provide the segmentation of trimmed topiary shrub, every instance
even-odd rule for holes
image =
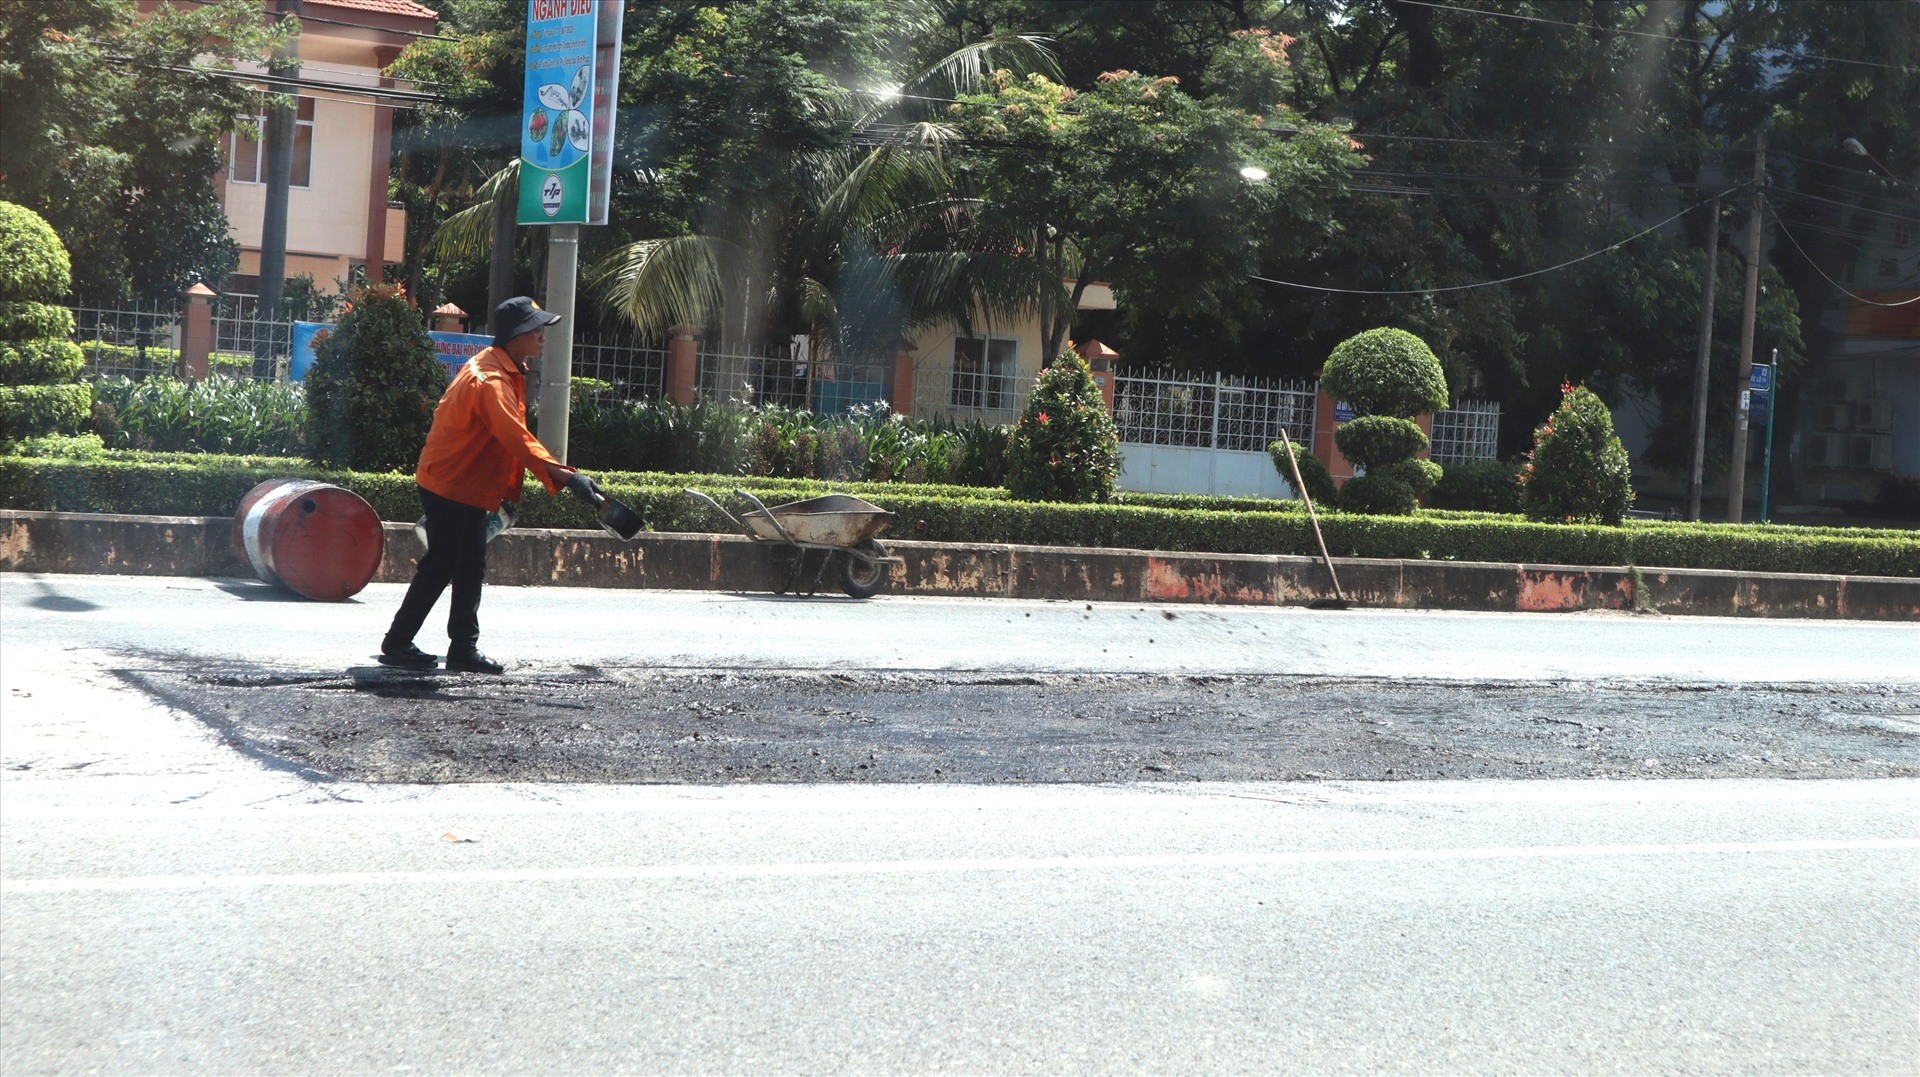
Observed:
[[[68,308],[48,303],[32,302],[0,302],[0,340],[20,341],[36,339],[70,340],[75,330],[75,318]]]
[[[90,413],[92,399],[89,387],[82,383],[7,386],[0,389],[0,430],[5,432],[4,440],[53,434],[68,434],[78,431]]]
[[[1429,446],[1429,438],[1412,419],[1375,414],[1361,416],[1338,426],[1335,431],[1335,440],[1343,455],[1349,460],[1371,471],[1388,464],[1411,459]]]
[[[1429,460],[1417,459],[1407,459],[1380,465],[1368,473],[1401,482],[1409,486],[1416,496],[1424,496],[1432,490],[1445,471],[1442,466]]]
[[[84,368],[84,357],[78,345],[66,339],[39,339],[35,340],[0,340],[0,385],[22,385],[73,382]]]
[[[1316,506],[1332,509],[1337,501],[1338,490],[1326,466],[1304,446],[1293,442],[1292,449],[1299,468],[1299,481],[1306,486],[1304,493]],[[1285,450],[1287,442],[1275,441],[1268,446],[1268,451],[1282,479],[1291,486],[1295,483],[1294,471],[1287,463]],[[1296,496],[1303,492],[1296,490]]]
[[[71,313],[52,304],[69,289],[70,265],[67,252],[52,228],[37,213],[12,203],[0,202],[0,444],[27,437],[76,433],[88,418],[93,400],[87,386],[75,382],[85,362],[79,348],[69,340],[74,325]]]
[[[1519,475],[1522,510],[1533,520],[1560,522],[1594,522],[1618,526],[1634,497],[1630,484],[1630,464],[1627,452],[1613,431],[1610,411],[1599,397],[1586,388],[1564,385],[1561,405],[1536,432],[1535,445]]]
[[[414,470],[431,424],[434,409],[448,382],[446,367],[438,360],[421,313],[398,284],[383,284],[353,289],[341,320],[318,343],[314,362],[307,375],[306,455],[316,464],[365,471]]]
[[[1010,494],[1019,501],[1104,502],[1110,499],[1119,468],[1118,429],[1086,362],[1070,348],[1064,349],[1038,377],[1013,434],[1009,450],[1007,484]]]
[[[1322,371],[1321,385],[1330,395],[1351,405],[1357,415],[1377,414],[1408,418],[1447,407],[1448,397],[1444,371],[1428,345],[1417,336],[1404,330],[1383,327],[1361,332],[1335,347]]]
[[[1431,508],[1516,514],[1521,512],[1516,466],[1496,460],[1475,460],[1448,465],[1434,487],[1430,501]]]
[[[1324,367],[1321,383],[1325,391],[1355,408],[1357,417],[1335,428],[1334,438],[1343,455],[1366,470],[1367,475],[1349,480],[1340,493],[1341,508],[1373,514],[1407,514],[1418,508],[1418,497],[1432,488],[1442,472],[1438,465],[1414,459],[1430,442],[1412,417],[1448,406],[1443,368],[1429,347],[1415,335],[1400,329],[1378,328],[1355,335],[1336,347]]]
[[[9,202],[0,201],[0,302],[48,304],[63,298],[71,285],[71,266],[67,251],[52,227],[38,214],[28,208]]]

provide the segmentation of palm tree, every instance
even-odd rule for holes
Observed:
[[[424,256],[454,259],[472,259],[484,256],[489,259],[488,296],[488,313],[513,294],[513,263],[517,208],[519,162],[515,158],[475,188],[474,204],[448,217],[436,230],[423,251]]]
[[[982,237],[946,163],[959,135],[934,121],[889,122],[887,117],[901,108],[899,92],[862,106],[860,95],[847,91],[821,105],[839,111],[846,137],[833,147],[797,149],[789,157],[777,197],[712,205],[703,228],[692,234],[645,239],[623,246],[591,267],[589,284],[610,312],[649,336],[683,325],[717,330],[722,352],[805,334],[817,356],[842,364],[878,363],[892,357],[902,337],[931,324],[950,322],[969,329],[980,320],[993,324],[1036,312],[1050,316],[1068,299],[1059,279],[1039,272],[1033,260],[1010,257],[1007,246]],[[992,54],[1011,53],[1027,64],[1052,68],[1052,59],[1037,38],[1007,35],[958,49],[903,83],[904,89],[933,84],[966,93],[984,80]]]

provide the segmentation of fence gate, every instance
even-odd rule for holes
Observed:
[[[1131,491],[1278,498],[1295,497],[1290,483],[1282,479],[1265,448],[1285,430],[1294,441],[1311,446],[1317,390],[1312,382],[1208,375],[1182,375],[1169,372],[1121,371],[1115,377],[1115,417],[1120,431],[1122,464],[1119,487]]]

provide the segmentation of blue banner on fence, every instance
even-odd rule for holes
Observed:
[[[492,345],[493,339],[490,335],[435,331],[428,334],[434,342],[438,358],[448,366],[449,381],[465,362],[479,352]]]
[[[331,331],[333,324],[295,321],[292,328],[291,339],[292,350],[289,374],[291,381],[302,381],[314,361],[319,334],[323,331]]]
[[[450,381],[465,362],[493,343],[490,335],[435,331],[428,334],[434,344],[437,358],[447,367],[447,376]],[[335,327],[330,323],[297,322],[293,323],[290,380],[302,381],[315,360],[316,348],[322,332],[330,332]]]

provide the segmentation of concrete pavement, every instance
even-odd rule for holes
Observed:
[[[5,996],[0,1072],[758,1072],[762,1071],[1335,1072],[1903,1072],[1920,1051],[1912,1004],[1920,985],[1920,782],[1273,782],[1019,787],[482,784],[432,786],[323,781],[233,750],[214,729],[143,694],[115,671],[180,659],[234,668],[363,664],[399,593],[379,584],[355,603],[315,606],[244,581],[0,575],[0,974]],[[1450,678],[1651,678],[1682,688],[1841,678],[1920,684],[1920,629],[1892,624],[1198,607],[943,599],[777,600],[763,596],[528,588],[488,591],[485,644],[541,672],[598,661],[703,668],[1247,673]]]

